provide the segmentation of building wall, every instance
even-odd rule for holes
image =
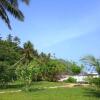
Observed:
[[[84,76],[80,75],[81,76],[77,75],[72,76],[70,75],[65,75],[64,77],[59,80],[59,81],[63,81],[69,79],[67,78],[72,77],[76,79],[78,83],[79,82],[85,82],[85,78],[89,77],[88,76]],[[94,78],[99,77],[98,75],[95,75],[93,76]]]

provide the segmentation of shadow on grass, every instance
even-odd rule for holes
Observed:
[[[4,86],[2,85],[1,84],[0,89],[19,89],[24,87],[24,84],[14,84],[12,85],[4,85]]]
[[[85,94],[85,96],[92,97],[100,98],[100,89],[98,90],[90,88],[86,88],[84,92]]]
[[[23,91],[30,92],[36,92],[45,90],[45,89],[37,87],[32,87],[30,86],[27,91],[25,85],[26,84],[12,84],[8,85],[4,85],[6,86],[2,85],[0,86],[0,90],[13,89],[17,89],[18,91],[18,89]]]
[[[29,92],[37,92],[44,91],[46,89],[40,88],[31,88],[30,87]]]

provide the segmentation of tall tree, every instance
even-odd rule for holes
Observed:
[[[60,77],[60,75],[64,72],[65,72],[66,67],[65,64],[56,59],[49,59],[49,60],[43,67],[42,65],[42,69],[43,73],[42,71],[44,79],[48,81],[58,81]]]
[[[73,62],[70,68],[71,71],[73,75],[76,75],[80,74],[83,68],[83,65],[80,66],[78,65],[74,62]]]
[[[13,37],[10,33],[7,37],[7,41],[10,42],[12,42],[13,38]]]
[[[5,40],[2,39],[0,42],[0,82],[4,84],[8,82],[16,79],[16,73],[15,72],[16,66],[12,66],[19,60],[20,56],[20,53],[21,55],[19,48],[19,46],[18,45],[14,45],[16,44],[12,42],[14,41],[10,41],[13,39]]]
[[[24,59],[25,63],[30,63],[30,62],[33,58],[33,50],[34,52],[33,44],[29,41],[25,43],[24,44]]]
[[[13,40],[17,45],[20,44],[20,40],[19,37],[15,36],[13,39]]]
[[[0,16],[2,19],[2,21],[3,19],[8,26],[10,30],[11,28],[9,17],[7,13],[8,12],[16,18],[21,21],[25,20],[24,19],[24,16],[22,12],[20,10],[18,4],[19,6],[19,1],[26,2],[24,3],[29,4],[29,1],[31,0],[0,0]]]

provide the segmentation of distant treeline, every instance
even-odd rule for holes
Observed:
[[[50,52],[49,54],[42,53],[44,52],[38,53],[38,52],[34,47],[32,43],[29,41],[26,42],[22,45],[24,46],[20,46],[21,41],[19,37],[15,36],[14,38],[10,33],[5,40],[1,36],[0,39],[0,84],[3,85],[8,84],[6,83],[12,82],[18,80],[25,82],[25,84],[31,84],[32,81],[40,81],[44,80],[49,81],[57,81],[59,80],[61,75],[66,74],[79,74],[82,70],[83,66],[80,66],[75,63],[76,62],[66,61],[62,59],[58,59],[52,56],[51,56]]]

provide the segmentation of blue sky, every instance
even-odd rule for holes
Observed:
[[[81,57],[88,54],[91,54],[97,57],[99,57],[100,55],[100,0],[31,0],[31,2],[29,6],[28,6],[21,4],[20,5],[21,10],[23,11],[25,16],[25,20],[23,23],[16,20],[11,16],[10,17],[13,30],[11,31],[7,28],[5,24],[0,19],[0,34],[4,37],[8,34],[16,35],[21,38],[22,42],[22,45],[25,41],[29,40],[34,44],[35,48],[37,48],[39,52],[51,53],[51,54],[55,53],[56,57],[66,59],[79,60],[80,58]]]

